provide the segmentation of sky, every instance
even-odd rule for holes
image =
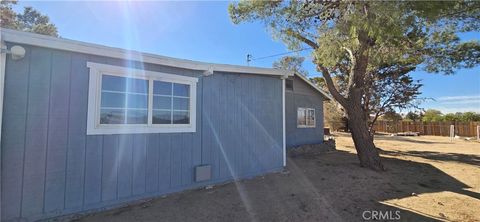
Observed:
[[[66,2],[54,1],[50,2],[42,1],[20,1],[13,9],[20,12],[24,6],[31,6],[50,17],[51,22],[57,26],[60,36],[64,38],[151,53],[160,55],[206,62],[242,65],[247,65],[246,55],[251,54],[253,58],[257,58],[284,53],[289,51],[282,42],[274,39],[262,23],[243,23],[237,26],[230,21],[227,10],[229,2],[223,1],[210,1],[206,2],[194,1],[171,2],[105,1],[70,1]],[[480,67],[472,69],[458,70],[456,74],[448,76],[417,71],[413,73],[413,77],[423,81],[422,97],[429,99],[420,106],[426,109],[432,108],[440,110],[444,113],[472,111],[480,113]],[[306,57],[304,65],[309,72],[309,77],[319,76],[311,62],[310,52],[306,50],[300,54]],[[250,62],[250,66],[271,67],[273,62],[282,56],[256,60]],[[480,39],[480,33],[470,33],[461,36],[464,40]]]

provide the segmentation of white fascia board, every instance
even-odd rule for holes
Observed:
[[[334,101],[334,99],[327,93],[321,89],[305,77],[303,75],[296,73],[294,74],[299,77],[301,78],[299,79],[301,79],[311,86],[323,95],[327,100],[331,100]]]
[[[87,62],[87,67],[94,69],[101,72],[107,72],[122,74],[125,76],[133,75],[134,76],[155,77],[168,80],[174,82],[194,82],[194,83],[198,82],[198,78],[178,75],[159,72],[150,71],[119,66],[110,65],[98,63],[91,62]]]
[[[293,76],[293,74],[285,70],[268,68],[253,67],[234,65],[209,63],[169,57],[135,51],[128,50],[89,43],[73,40],[60,38],[15,30],[0,28],[0,32],[4,41],[15,43],[24,44],[55,49],[95,55],[142,62],[161,65],[202,71],[211,70],[221,72],[225,72],[249,74],[285,76]]]

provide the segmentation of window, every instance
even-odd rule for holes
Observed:
[[[301,108],[300,106],[297,110],[297,127],[300,128],[314,128],[316,127],[315,118],[315,109],[311,108]]]
[[[293,90],[293,79],[286,79],[285,81],[286,89],[289,90]]]
[[[135,133],[158,133],[181,132],[195,132],[196,88],[197,78],[140,70],[89,62],[87,65],[90,69],[88,115],[87,134],[112,134]]]

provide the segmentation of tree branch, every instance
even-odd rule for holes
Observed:
[[[352,86],[353,86],[354,82],[354,77],[355,71],[354,73],[354,68],[356,64],[356,59],[353,53],[350,49],[346,47],[341,47],[344,49],[348,52],[350,59],[351,64],[351,68],[349,72],[349,77],[347,86],[347,90],[346,94],[348,95]]]
[[[331,77],[330,73],[327,68],[319,64],[316,64],[318,69],[322,72],[322,76],[324,77],[327,87],[330,93],[337,102],[344,107],[346,107],[347,103],[347,102],[346,98],[339,93],[335,86]],[[290,34],[290,35],[296,38],[300,41],[308,45],[314,49],[315,50],[319,48],[318,44],[311,40],[303,36],[299,33],[290,29],[285,31]]]
[[[294,37],[303,42],[311,47],[315,50],[319,48],[318,44],[311,40],[301,35],[301,34],[297,32],[292,30],[293,29],[289,29],[285,31],[289,34]]]
[[[322,75],[324,78],[328,89],[331,94],[336,101],[345,108],[346,106],[347,108],[347,99],[339,93],[334,84],[330,74],[328,70],[324,67],[318,64],[317,63],[317,67],[322,73]]]

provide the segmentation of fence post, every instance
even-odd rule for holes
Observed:
[[[450,141],[454,141],[453,140],[455,136],[455,125],[450,125]]]
[[[477,125],[477,139],[480,143],[480,125]]]

